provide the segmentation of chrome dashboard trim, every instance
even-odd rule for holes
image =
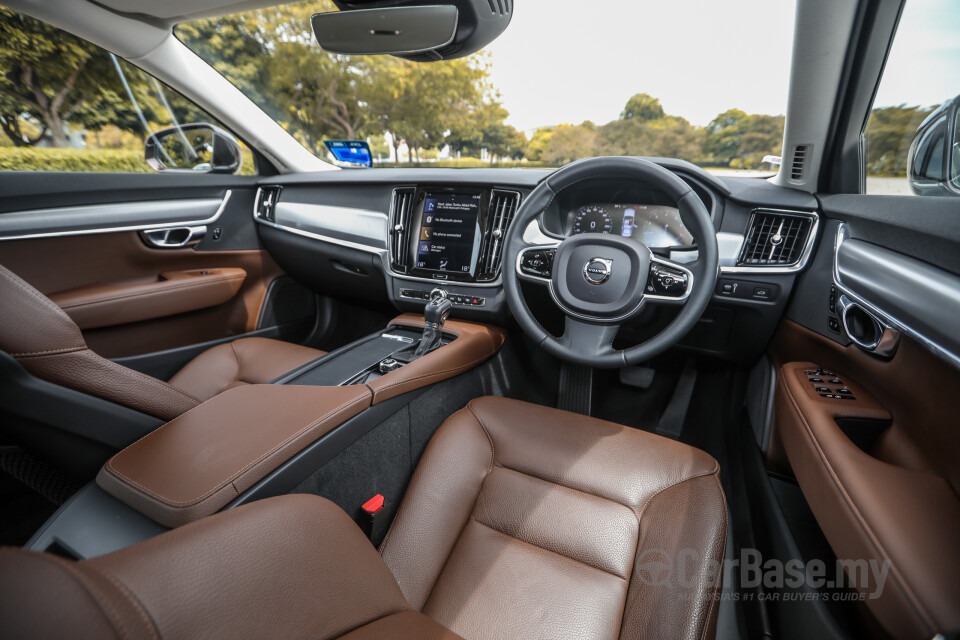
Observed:
[[[274,225],[317,234],[324,237],[333,238],[386,250],[388,233],[387,226],[387,216],[379,212],[361,209],[308,203],[278,201],[274,207]],[[340,239],[340,235],[347,236]]]
[[[762,207],[757,207],[751,211],[751,221],[754,213],[763,212],[805,216],[812,219],[811,229],[798,262],[792,265],[767,267],[763,266],[735,265],[739,255],[739,250],[733,261],[734,265],[720,266],[720,273],[761,274],[792,274],[803,270],[807,265],[811,257],[818,233],[820,217],[816,211],[808,211],[777,209]],[[744,239],[743,234],[725,234],[732,236],[739,235],[741,247]],[[718,234],[718,244],[720,239]]]
[[[929,337],[909,323],[881,308],[853,289],[855,285],[851,282],[858,276],[848,267],[841,266],[841,248],[846,243],[856,243],[870,247],[869,243],[850,238],[846,224],[841,224],[838,228],[834,244],[833,281],[838,290],[850,300],[864,308],[883,324],[911,337],[937,356],[955,367],[960,368],[960,355],[936,340]],[[919,271],[934,268],[911,258],[895,254],[906,268],[898,270],[896,266],[891,264],[884,264],[882,268],[897,271],[899,275],[912,278],[909,288],[913,297],[917,297],[917,291],[921,291],[920,297],[938,302],[937,307],[954,319],[960,315],[960,278],[950,275],[946,276],[950,280],[948,288],[953,289],[953,296],[946,296],[929,275]],[[918,268],[911,268],[906,266],[908,262],[916,262]],[[896,253],[877,247],[879,251]],[[872,273],[876,277],[881,277],[881,273]],[[844,281],[844,274],[849,279]]]
[[[204,198],[131,202],[63,207],[12,212],[0,214],[0,241],[96,234],[130,231],[140,231],[177,226],[191,227],[209,225],[217,221],[225,209],[233,192],[229,189],[222,198]]]

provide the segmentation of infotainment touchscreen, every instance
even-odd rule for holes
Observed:
[[[480,239],[478,220],[481,198],[481,194],[461,193],[425,193],[416,261],[416,268],[465,274],[472,274],[479,250]]]

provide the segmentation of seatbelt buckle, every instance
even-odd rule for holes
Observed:
[[[386,501],[383,495],[377,494],[361,506],[361,527],[368,538],[375,544],[383,537],[384,530],[387,519],[384,510]]]

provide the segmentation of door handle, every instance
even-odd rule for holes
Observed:
[[[155,248],[163,248],[168,249],[189,247],[198,244],[206,234],[207,226],[179,226],[145,230],[140,232],[141,237],[146,244]]]

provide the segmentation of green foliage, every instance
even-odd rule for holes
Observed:
[[[143,150],[48,148],[0,147],[0,171],[91,172],[156,173],[144,161]],[[244,151],[240,175],[255,175],[255,163],[251,152]]]
[[[738,109],[731,109],[720,114],[707,126],[704,150],[713,162],[745,168],[753,168],[759,165],[764,155],[780,155],[781,151],[785,117],[756,114],[748,114]]]
[[[106,172],[149,173],[154,171],[144,162],[143,153],[123,150],[86,150],[67,148],[5,148],[0,151],[0,170],[7,171],[83,171]]]
[[[624,120],[630,120],[635,119],[645,121],[656,120],[665,117],[665,112],[659,100],[645,93],[638,93],[630,98],[621,114],[620,118]]]
[[[907,159],[910,143],[920,124],[936,107],[925,108],[902,105],[873,109],[865,131],[866,167],[868,175],[889,176],[906,176]]]

